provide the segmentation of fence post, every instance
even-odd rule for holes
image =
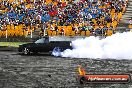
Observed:
[[[8,37],[7,30],[6,31],[6,39]]]
[[[31,30],[31,39],[32,37],[32,28]]]

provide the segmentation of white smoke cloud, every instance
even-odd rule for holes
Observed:
[[[73,41],[72,42],[73,49],[72,50],[68,49],[63,52],[61,52],[61,56],[63,57],[80,58],[98,58],[105,59],[109,58],[116,59],[132,59],[132,32],[126,32],[122,33],[117,33],[104,39],[100,39],[96,37],[90,36],[92,37],[88,37],[84,39],[80,39]]]

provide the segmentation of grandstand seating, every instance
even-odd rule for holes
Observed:
[[[132,29],[132,25],[129,25],[129,28]]]
[[[113,30],[107,30],[106,33],[107,36],[111,36],[113,34]]]
[[[22,0],[24,1],[18,0],[0,0],[0,24],[4,24],[6,25],[2,25],[2,27],[0,31],[0,37],[5,37],[6,35],[5,30],[7,30],[7,34],[9,37],[24,36],[31,34],[31,30],[34,32],[35,29],[41,29],[40,32],[44,32],[42,31],[45,30],[49,37],[50,36],[64,35],[67,36],[74,36],[78,35],[83,36],[90,36],[93,31],[89,31],[92,30],[97,31],[95,30],[100,29],[107,27],[107,35],[111,35],[112,33],[111,34],[112,31],[108,29],[111,28],[115,29],[117,26],[122,16],[125,11],[126,5],[128,1],[124,0],[113,0],[109,1],[95,0],[94,1],[90,0],[69,0],[71,1],[62,0],[58,1],[54,0],[38,0]],[[57,25],[57,30],[52,30],[55,29],[55,25]],[[45,28],[44,28],[40,25],[44,24]]]

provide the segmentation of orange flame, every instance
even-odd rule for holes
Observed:
[[[79,65],[78,70],[80,75],[83,76],[86,74],[85,70],[83,69],[81,65]]]

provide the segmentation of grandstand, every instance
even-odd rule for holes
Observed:
[[[32,37],[30,38],[35,37],[31,35],[44,36],[46,35],[51,36],[56,36],[60,35],[67,36],[88,36],[93,35],[97,36],[100,35],[109,36],[113,34],[113,32],[116,28],[119,23],[121,18],[124,19],[129,19],[129,18],[122,16],[124,14],[125,10],[127,15],[128,12],[129,14],[129,7],[126,12],[126,7],[128,2],[127,0],[94,0],[95,1],[89,0],[68,0],[70,1],[64,0],[42,0],[44,1],[38,0],[0,0],[0,37],[27,37],[31,36]]]
[[[130,20],[132,16],[131,11],[132,13],[132,0],[129,0],[126,10],[126,11],[123,16],[121,20],[121,23],[128,24],[129,24],[129,20]]]

